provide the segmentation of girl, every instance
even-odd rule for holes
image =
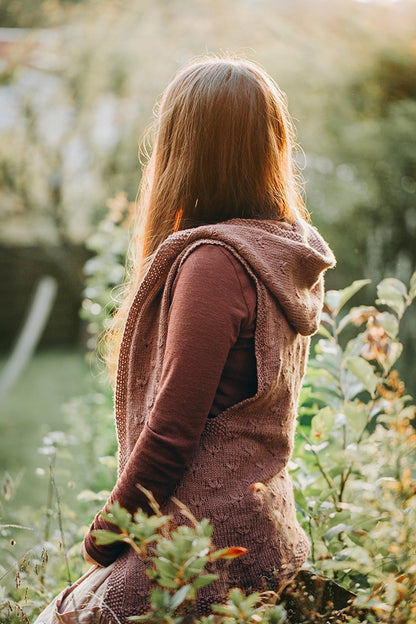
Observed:
[[[132,246],[133,255],[130,284],[118,315],[125,330],[114,334],[118,359],[115,395],[115,408],[119,450],[119,476],[107,504],[117,501],[132,513],[141,508],[152,514],[146,497],[137,487],[138,483],[152,492],[164,513],[171,514],[179,525],[186,521],[171,499],[172,493],[199,519],[207,516],[214,525],[213,543],[219,548],[234,545],[247,548],[247,553],[229,564],[214,583],[198,591],[197,613],[208,613],[210,604],[224,600],[230,587],[237,586],[245,590],[276,588],[298,571],[308,555],[308,542],[296,519],[292,485],[286,469],[292,451],[298,397],[307,361],[310,337],[318,328],[323,297],[323,273],[334,264],[333,254],[315,229],[310,226],[294,172],[292,129],[283,94],[262,68],[246,60],[209,58],[187,65],[169,84],[161,100],[153,151],[143,176],[137,229]],[[143,560],[120,544],[97,546],[90,530],[115,528],[98,513],[83,543],[84,557],[95,566],[83,581],[54,607],[62,622],[127,622],[127,617],[147,612],[149,587]],[[77,592],[95,577],[100,585],[92,600],[76,600]]]

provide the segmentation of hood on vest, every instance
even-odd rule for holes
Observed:
[[[202,226],[189,230],[188,244],[203,239],[218,240],[232,247],[250,267],[255,274],[277,300],[290,324],[302,335],[311,335],[318,330],[323,300],[323,276],[325,271],[335,265],[335,258],[331,250],[315,228],[303,221],[298,220],[293,224],[250,219],[233,219],[226,222],[213,225]],[[174,237],[185,233],[179,231]]]

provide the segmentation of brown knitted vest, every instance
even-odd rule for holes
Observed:
[[[215,418],[208,420],[197,451],[174,495],[185,504],[198,519],[208,517],[214,525],[213,541],[216,547],[241,546],[248,548],[247,554],[225,566],[218,581],[200,590],[198,601],[199,613],[206,612],[211,603],[223,600],[229,588],[235,586],[245,589],[264,589],[266,579],[276,587],[286,578],[294,574],[306,559],[309,548],[306,537],[296,519],[292,485],[286,467],[292,452],[298,398],[308,354],[310,336],[318,327],[323,295],[323,272],[334,263],[334,256],[315,229],[301,221],[294,224],[235,219],[225,223],[195,228],[173,234],[160,247],[141,285],[129,312],[120,352],[115,398],[115,409],[119,448],[119,468],[121,472],[152,409],[160,379],[166,336],[171,287],[181,263],[196,246],[207,243],[223,245],[241,261],[253,279],[257,293],[257,318],[255,336],[258,390],[255,396],[231,407]],[[149,587],[143,562],[131,551],[122,553],[116,562],[107,587],[105,616],[115,622],[125,622],[127,616],[146,612]],[[168,501],[162,510],[173,515],[180,524],[187,522],[172,501]],[[261,483],[266,487],[252,488],[254,483]]]

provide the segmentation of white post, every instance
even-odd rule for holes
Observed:
[[[26,320],[19,334],[12,352],[0,376],[0,402],[4,399],[7,393],[17,381],[34,352],[49,318],[55,300],[57,289],[57,283],[56,279],[50,276],[44,276],[38,283],[31,303],[29,309]]]

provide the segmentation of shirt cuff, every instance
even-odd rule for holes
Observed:
[[[100,565],[105,567],[109,565],[118,558],[118,556],[129,546],[121,542],[114,542],[113,544],[99,545],[97,544],[95,539],[91,532],[97,530],[106,530],[119,533],[118,528],[114,525],[105,521],[101,516],[101,512],[99,512],[91,525],[89,530],[84,539],[84,547],[89,556]]]

